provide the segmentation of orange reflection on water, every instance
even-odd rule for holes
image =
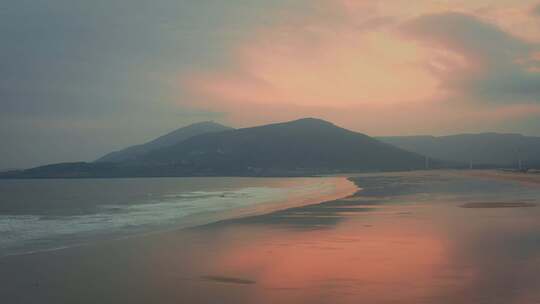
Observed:
[[[355,223],[348,222],[330,229],[301,230],[277,229],[258,231],[244,231],[239,227],[228,230],[224,238],[228,240],[232,234],[236,240],[245,240],[225,247],[213,262],[211,267],[215,273],[227,274],[248,278],[257,282],[258,288],[253,300],[274,302],[279,301],[286,301],[290,303],[323,301],[321,302],[345,303],[363,301],[375,301],[380,302],[397,300],[401,303],[416,302],[429,297],[439,292],[440,275],[449,262],[448,245],[445,240],[431,230],[413,222],[404,225],[403,220],[398,226],[389,222],[371,226],[359,222]]]

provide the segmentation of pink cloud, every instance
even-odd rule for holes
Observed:
[[[444,133],[471,130],[484,130],[506,121],[540,114],[540,107],[532,104],[490,104],[470,91],[473,80],[491,77],[486,71],[492,71],[491,66],[507,62],[513,67],[519,58],[513,58],[526,43],[502,31],[499,27],[472,15],[454,14],[436,14],[418,18],[417,15],[435,12],[449,7],[421,1],[408,6],[404,1],[382,1],[376,5],[371,1],[342,1],[318,2],[332,8],[332,16],[296,19],[268,28],[254,29],[253,34],[231,51],[233,60],[226,68],[190,73],[181,77],[181,86],[192,98],[186,102],[192,106],[225,113],[234,124],[244,126],[309,116],[325,118],[347,127],[372,134]],[[470,24],[492,35],[488,37],[467,36]],[[504,47],[512,46],[509,56],[506,49],[496,50],[498,41],[493,41],[493,37],[502,39]],[[464,20],[468,22],[456,31],[456,20]],[[472,11],[472,7],[462,3],[462,9]],[[409,27],[408,33],[401,30],[404,23]],[[491,8],[489,17],[493,18],[493,8]]]

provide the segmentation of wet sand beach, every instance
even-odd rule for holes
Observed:
[[[0,258],[0,297],[4,303],[411,303],[510,303],[523,304],[540,302],[540,209],[540,190],[509,179],[489,179],[443,171],[361,174],[350,178],[362,189],[352,196],[318,204],[287,209],[263,215],[230,220],[192,228],[47,252]],[[461,208],[483,203],[513,204],[513,208]]]
[[[473,176],[482,178],[486,178],[502,180],[515,181],[531,186],[540,186],[540,174],[536,173],[528,173],[507,171],[497,170],[464,170],[459,173],[468,176]]]

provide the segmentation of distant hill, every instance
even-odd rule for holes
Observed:
[[[311,118],[307,118],[294,121],[249,128],[208,133],[191,137],[178,143],[149,151],[123,161],[111,162],[55,164],[22,171],[16,171],[3,176],[4,178],[75,177],[167,176],[287,176],[339,172],[407,170],[425,168],[425,159],[421,155],[403,150],[377,140],[366,135],[341,128],[329,122]]]
[[[277,172],[314,172],[349,171],[405,170],[421,168],[425,165],[424,157],[417,154],[408,152],[381,142],[366,135],[341,128],[329,122],[311,118],[307,118],[294,121],[196,136],[176,145],[149,153],[143,157],[147,163],[166,164],[174,166],[180,166],[191,172],[207,172],[213,174],[250,174]]]
[[[152,151],[174,145],[194,136],[208,133],[224,131],[232,129],[232,128],[213,122],[200,122],[183,127],[143,144],[133,146],[117,151],[109,153],[95,161],[98,162],[120,162],[137,160],[141,156]]]
[[[523,161],[524,166],[537,166],[540,162],[540,137],[533,137],[516,134],[484,133],[478,134],[464,134],[438,137],[430,136],[379,137],[378,139],[406,150],[436,158],[451,161],[467,163],[471,161],[477,166],[492,165],[506,167],[516,167],[519,158]]]

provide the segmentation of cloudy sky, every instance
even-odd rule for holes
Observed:
[[[540,135],[540,2],[524,0],[244,0],[6,0],[0,4],[0,118],[0,168],[18,168],[63,161],[92,160],[107,152],[147,140],[178,127],[198,121],[213,120],[237,127],[249,126],[310,116],[331,120],[339,125],[372,135],[442,134],[493,131]]]

